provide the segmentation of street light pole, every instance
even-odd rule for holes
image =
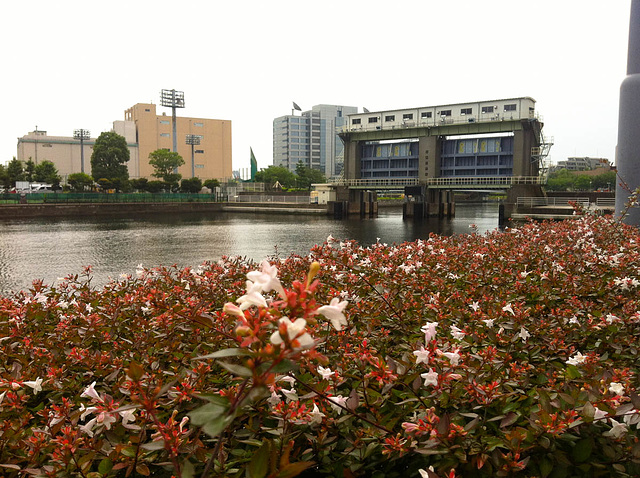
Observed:
[[[186,144],[191,145],[191,166],[192,178],[195,178],[195,163],[194,150],[194,146],[200,144],[201,137],[199,135],[188,134],[186,137]]]
[[[83,129],[75,129],[74,132],[74,139],[80,140],[81,152],[81,172],[85,174],[84,151],[84,140],[90,139],[90,131]]]

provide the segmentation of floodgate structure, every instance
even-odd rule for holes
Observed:
[[[452,215],[454,211],[453,192],[457,190],[503,190],[507,192],[507,204],[514,203],[517,196],[542,196],[541,181],[539,173],[541,162],[548,153],[552,141],[545,140],[542,130],[543,124],[535,109],[535,100],[530,97],[504,99],[351,114],[339,134],[345,145],[343,175],[330,183],[335,194],[335,211],[352,214],[374,214],[376,191],[400,189],[405,191],[405,215],[416,217],[439,215]]]

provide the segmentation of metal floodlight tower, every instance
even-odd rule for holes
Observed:
[[[161,106],[169,107],[172,108],[172,124],[173,146],[173,152],[177,152],[177,140],[176,109],[185,107],[184,98],[184,93],[180,91],[164,89],[161,92]]]
[[[90,139],[90,131],[83,129],[75,129],[73,139],[80,140],[81,150],[81,172],[85,174],[84,157],[84,140]]]
[[[186,137],[186,144],[191,145],[191,166],[192,178],[195,178],[195,168],[194,149],[194,145],[201,145],[201,135],[187,134]]]

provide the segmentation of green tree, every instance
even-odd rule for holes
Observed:
[[[587,175],[576,175],[575,180],[573,186],[575,190],[582,191],[588,191],[592,189],[592,178]]]
[[[76,192],[82,192],[91,189],[94,184],[94,179],[90,175],[83,173],[72,173],[67,178],[67,182],[72,189]]]
[[[549,174],[546,185],[546,189],[553,191],[565,191],[574,189],[575,179],[576,181],[576,176],[569,171],[565,169],[560,169]]]
[[[113,132],[103,132],[96,140],[91,158],[92,176],[97,183],[102,179],[106,179],[118,190],[122,185],[122,181],[127,181],[129,176],[126,164],[130,158],[130,152],[124,137]]]
[[[149,154],[149,164],[153,166],[154,170],[153,176],[169,183],[175,182],[181,179],[181,175],[173,171],[185,164],[184,160],[177,152],[173,152],[162,149],[158,149]]]
[[[609,171],[593,177],[592,185],[594,189],[615,189],[617,182],[617,177],[615,171]]]
[[[7,172],[7,168],[4,165],[0,164],[0,188],[9,188],[9,177]]]
[[[217,179],[208,179],[204,181],[203,185],[213,191],[215,187],[220,187],[220,181]]]
[[[256,182],[261,182],[266,183],[269,188],[271,188],[278,182],[284,187],[294,187],[296,184],[297,176],[288,169],[284,167],[272,165],[257,172],[255,178]]]
[[[159,180],[151,180],[153,181],[148,181],[147,186],[146,184],[147,191],[153,193],[157,193],[165,191],[168,187],[167,183],[163,181]]]
[[[312,184],[325,183],[326,179],[325,175],[319,170],[307,167],[301,162],[299,162],[296,167],[296,173],[298,177],[297,182],[297,187],[310,190]]]
[[[142,192],[147,191],[148,178],[137,178],[132,180],[131,181],[132,186],[136,191],[140,191]]]
[[[62,178],[58,173],[58,171],[53,162],[47,160],[43,160],[40,164],[36,165],[34,171],[33,176],[33,180],[37,182],[47,183],[52,185],[54,189],[59,189],[60,183]]]
[[[29,160],[25,163],[24,170],[24,180],[30,182],[37,181],[35,178],[35,172],[36,166],[34,162],[30,157]]]
[[[181,192],[188,193],[199,193],[202,188],[202,179],[195,177],[193,178],[188,178],[182,179],[180,187]]]
[[[13,159],[9,162],[7,166],[8,184],[9,187],[15,187],[17,181],[25,181],[24,168],[22,162],[13,157]]]

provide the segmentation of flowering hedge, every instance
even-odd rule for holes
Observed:
[[[0,300],[0,476],[248,476],[253,478],[307,476],[453,477],[496,476],[640,476],[640,407],[638,370],[640,338],[640,234],[607,218],[587,216],[566,222],[528,224],[502,232],[438,238],[397,245],[376,244],[368,248],[330,238],[305,256],[256,264],[229,258],[194,269],[140,267],[135,276],[124,276],[101,289],[92,288],[90,269],[50,287],[36,282],[30,290]]]

